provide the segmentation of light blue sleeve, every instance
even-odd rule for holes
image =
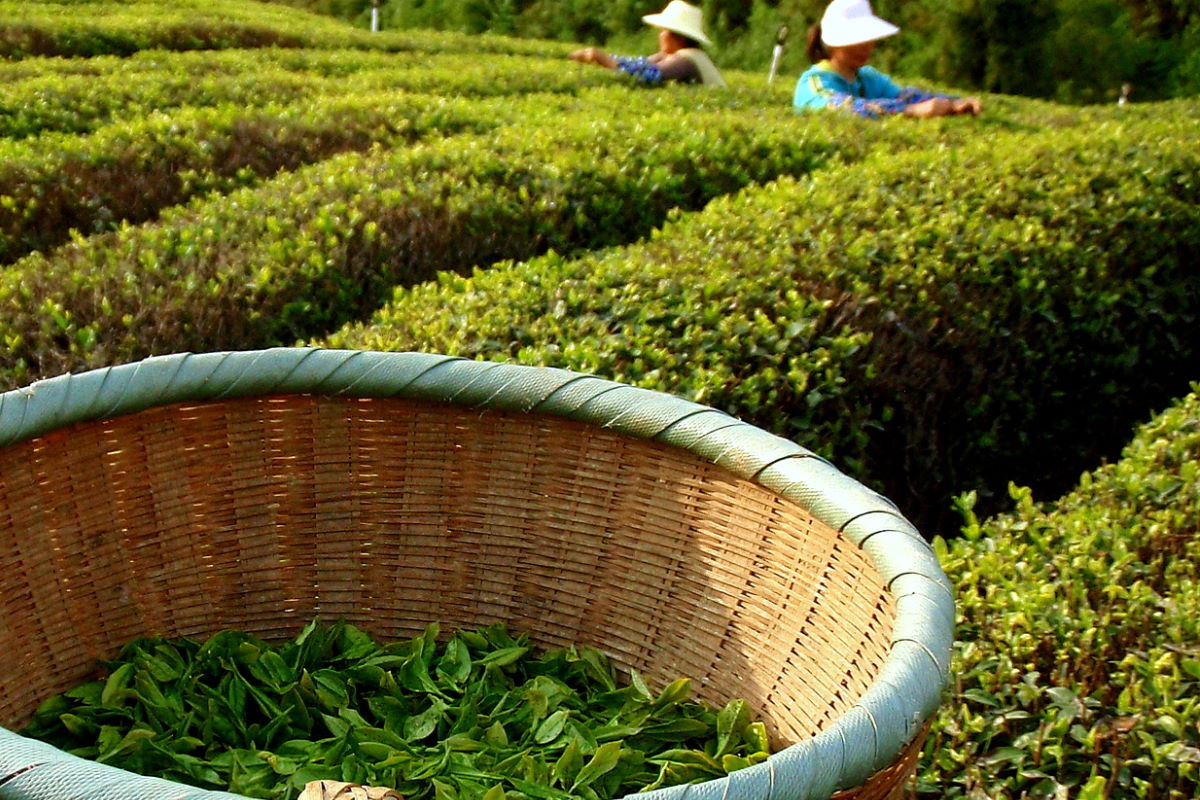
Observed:
[[[846,97],[846,82],[834,73],[816,68],[809,68],[799,77],[794,94],[793,105],[799,109],[818,109],[841,105]]]
[[[807,110],[828,108],[845,110],[862,117],[875,118],[881,113],[877,103],[849,94],[850,84],[835,73],[811,67],[798,80],[793,100],[793,104],[796,109]]]
[[[886,100],[898,99],[903,89],[892,80],[889,76],[870,66],[864,66],[858,70],[858,77],[863,86],[865,98],[871,100],[881,99]]]

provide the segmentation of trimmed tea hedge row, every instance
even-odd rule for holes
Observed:
[[[246,190],[163,213],[162,223],[78,241],[49,254],[34,253],[0,273],[0,340],[7,381],[18,384],[31,376],[172,350],[232,348],[284,342],[330,330],[377,307],[396,284],[426,281],[439,269],[465,269],[504,258],[524,258],[548,248],[566,250],[614,244],[645,233],[673,207],[695,208],[713,197],[780,174],[806,172],[835,155],[865,151],[866,143],[838,144],[836,129],[779,112],[780,125],[763,124],[767,115],[716,110],[693,112],[694,127],[669,134],[679,115],[669,102],[647,104],[648,113],[616,118],[612,105],[630,106],[629,92],[617,91],[580,100],[554,95],[515,102],[508,111],[526,122],[483,136],[456,136],[404,150],[343,155]]]
[[[226,95],[254,110],[226,107],[210,111],[186,109],[171,116],[155,114],[131,123],[111,125],[87,139],[45,135],[23,143],[0,143],[0,262],[66,241],[73,228],[86,234],[104,230],[121,221],[138,222],[152,217],[161,208],[214,189],[227,190],[281,169],[315,161],[338,151],[406,140],[433,130],[445,132],[492,127],[497,119],[495,104],[472,110],[464,100],[413,99],[393,92],[401,86],[436,88],[444,95],[578,91],[584,84],[561,71],[561,65],[522,56],[446,56],[423,57],[420,67],[374,70],[312,82],[289,73],[251,73],[248,79],[217,80],[216,87],[193,83],[192,99],[207,101]],[[272,96],[257,79],[279,74],[285,78],[264,83],[289,87],[285,94],[301,90],[340,93],[335,100],[324,94],[295,105],[253,108]],[[88,102],[67,94],[58,97],[71,102],[72,123],[81,123],[88,109],[108,111],[105,101],[114,97],[104,89],[127,85],[130,75],[117,75]],[[10,119],[15,126],[35,115],[27,93],[9,92],[10,103],[24,109]],[[393,93],[352,94],[353,87],[388,87]],[[167,105],[180,100],[167,90],[150,100]],[[353,66],[352,59],[338,61],[342,71]],[[265,89],[260,97],[252,97],[253,88]],[[79,76],[74,85],[83,85],[89,79]],[[176,86],[183,89],[187,75]],[[41,85],[32,95],[41,97]]]
[[[315,335],[367,312],[389,293],[391,284],[422,281],[440,268],[463,269],[501,257],[524,258],[550,246],[560,250],[622,242],[647,232],[673,206],[694,208],[715,195],[776,175],[803,172],[820,163],[860,159],[873,147],[954,146],[979,135],[972,119],[919,126],[905,123],[866,125],[854,118],[797,116],[785,108],[762,108],[759,92],[639,92],[619,86],[581,92],[578,97],[530,97],[504,107],[521,124],[499,136],[449,141],[401,154],[340,159],[226,198],[168,213],[160,225],[95,238],[14,264],[0,281],[0,302],[15,309],[1,332],[4,380],[14,385],[59,371],[169,350],[265,346]],[[687,135],[666,135],[686,113],[693,127]],[[997,131],[1016,126],[1019,116],[996,116]]]
[[[437,63],[442,59],[479,54],[453,51],[439,52],[365,50],[354,48],[259,48],[198,51],[143,50],[126,56],[98,56],[87,58],[37,58],[0,62],[0,80],[7,84],[33,79],[78,76],[100,78],[124,75],[129,81],[141,76],[150,81],[166,81],[181,73],[197,76],[236,76],[258,71],[280,70],[303,73],[314,78],[343,77],[378,69],[402,67],[406,69]],[[154,91],[155,86],[145,86],[143,91]],[[10,87],[0,86],[0,92]],[[495,57],[493,53],[482,60]]]
[[[355,79],[354,84],[376,88],[388,88],[456,96],[504,96],[543,92],[575,93],[590,87],[604,87],[613,83],[613,75],[597,69],[585,72],[570,69],[564,60],[517,54],[497,54],[482,56],[475,54],[413,54],[404,53],[389,56],[410,63],[400,68],[393,66],[365,73]]]
[[[483,37],[431,32],[371,32],[355,28],[327,16],[266,3],[237,0],[125,0],[118,2],[99,0],[71,0],[47,3],[40,0],[0,0],[0,57],[14,59],[41,56],[88,57],[102,55],[128,55],[145,49],[200,50],[276,47],[305,48],[358,48],[390,51],[453,52],[494,52],[565,55],[569,44],[494,36]]]
[[[321,82],[313,76],[261,67],[250,69],[236,76],[202,67],[189,69],[186,63],[173,68],[127,69],[103,73],[45,74],[20,80],[9,80],[0,86],[0,135],[7,139],[20,139],[51,131],[74,133],[90,132],[118,117],[141,116],[153,111],[167,110],[183,105],[206,106],[232,102],[247,106],[290,100],[310,94]]]
[[[281,47],[354,46],[368,35],[326,17],[271,7],[267,4],[209,0],[185,0],[168,4],[149,0],[132,0],[119,4],[108,2],[68,2],[69,13],[64,13],[59,2],[0,1],[0,55],[10,58],[52,55],[78,56],[121,55],[152,48],[187,50],[239,47]]]
[[[935,541],[940,560],[954,584],[959,604],[951,697],[943,704],[925,748],[919,794],[933,798],[1075,797],[1090,800],[1109,798],[1190,798],[1200,795],[1200,519],[1200,386],[1194,384],[1190,394],[1138,430],[1118,461],[1086,474],[1074,490],[1052,504],[1036,504],[1028,488],[1013,488],[1016,511],[981,523],[973,514],[970,495],[961,499],[968,516],[963,537],[948,543]]]
[[[95,69],[76,72],[52,72],[0,84],[0,137],[18,139],[51,131],[87,133],[117,119],[125,121],[182,106],[210,106],[235,103],[245,108],[369,90],[425,91],[450,96],[489,96],[552,91],[575,92],[586,86],[612,82],[598,70],[579,74],[564,69],[559,62],[526,56],[441,54],[384,54],[332,50],[318,55],[315,51],[229,51],[218,53],[160,53],[153,57],[89,60]],[[296,53],[291,59],[280,54]]]
[[[228,191],[283,170],[290,170],[346,150],[365,150],[376,145],[393,146],[436,133],[446,135],[466,130],[483,131],[499,125],[501,114],[492,108],[434,95],[411,95],[392,91],[327,98],[286,107],[189,109],[170,115],[155,115],[131,124],[114,124],[88,137],[49,135],[15,145],[0,143],[0,261],[9,261],[33,251],[61,244],[71,236],[105,231],[122,222],[138,222],[154,217],[160,209],[212,191]]]
[[[1082,130],[999,136],[962,147],[881,153],[863,162],[714,202],[704,212],[674,221],[649,243],[572,260],[554,256],[402,291],[371,324],[354,326],[322,342],[331,347],[425,350],[565,367],[693,397],[831,455],[924,521],[944,521],[951,495],[971,486],[999,487],[1016,474],[1045,481],[1098,458],[1109,438],[1153,398],[1177,396],[1183,381],[1197,373],[1196,329],[1200,282],[1194,267],[1200,246],[1200,160],[1192,143],[1199,106],[1194,103]]]

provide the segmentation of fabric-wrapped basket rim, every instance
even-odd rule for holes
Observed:
[[[509,411],[555,415],[687,450],[798,504],[864,550],[896,600],[896,618],[889,657],[873,683],[850,710],[812,738],[791,745],[757,765],[705,783],[671,787],[637,795],[648,800],[760,800],[815,800],[860,784],[894,761],[936,711],[949,676],[954,619],[953,590],[929,544],[891,501],[858,483],[807,449],[712,408],[671,395],[561,369],[479,361],[437,354],[334,350],[314,348],[276,348],[264,350],[169,355],[40,381],[0,395],[0,449],[75,423],[111,418],[177,402],[227,399],[277,394],[309,394],[371,398],[410,398]],[[243,796],[148,778],[78,758],[0,727],[0,796],[4,779],[31,765],[52,763],[68,779],[78,776],[78,786],[119,787],[123,781],[155,781],[161,800],[244,800]]]

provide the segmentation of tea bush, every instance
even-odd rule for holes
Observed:
[[[382,54],[357,51],[238,51],[214,53],[157,53],[123,59],[60,60],[40,74],[28,74],[28,61],[0,65],[0,138],[18,139],[50,132],[88,133],[115,122],[134,122],[143,117],[188,108],[234,104],[245,108],[308,101],[383,90],[434,93],[449,97],[477,97],[556,91],[575,93],[588,86],[612,82],[598,71],[572,75],[550,60],[517,55],[478,56],[457,54]]]
[[[65,15],[60,3],[0,1],[0,53],[9,58],[54,55],[79,56],[120,55],[155,48],[185,50],[273,46],[294,47],[330,44],[349,46],[364,39],[365,33],[320,16],[274,9],[264,4],[232,2],[228,0],[180,0],[167,4],[144,0],[128,0],[120,4],[82,0],[67,3],[71,13]],[[196,11],[204,11],[197,19]]]
[[[498,112],[506,125],[492,135],[450,139],[410,150],[378,152],[329,161],[230,195],[196,199],[190,207],[171,208],[157,224],[86,238],[15,263],[0,277],[0,299],[12,312],[0,326],[0,380],[10,386],[61,371],[176,349],[269,346],[320,334],[367,313],[386,299],[393,285],[424,281],[441,269],[465,270],[503,258],[526,258],[551,247],[560,251],[620,243],[647,233],[673,208],[696,208],[710,198],[758,181],[860,159],[874,148],[953,147],[976,136],[970,124],[864,126],[856,119],[797,116],[784,106],[764,107],[762,88],[735,88],[728,92],[635,92],[619,85],[502,99],[488,106],[446,102],[479,125]],[[142,145],[97,135],[94,143],[51,147],[46,168],[25,150],[24,190],[10,189],[7,213],[11,253],[51,244],[70,224],[84,232],[151,214],[187,179],[189,192],[253,182],[276,161],[301,162],[305,157],[269,140],[280,134],[307,148],[306,124],[329,132],[338,120],[314,98],[311,115],[300,102],[273,122],[265,110],[242,115],[263,122],[248,127],[229,117],[230,129]],[[147,185],[116,203],[113,190],[96,194],[98,170],[74,189],[62,186],[62,173],[86,172],[90,161],[118,163]],[[356,94],[344,100],[354,110],[345,135],[365,140],[384,95],[370,103]],[[212,169],[220,152],[236,152],[244,139],[264,168],[222,175]],[[1019,105],[995,120],[996,131],[1028,127],[1022,115],[1045,116],[1041,108]],[[1070,112],[1051,120],[1059,131],[1089,126],[1089,116]],[[156,119],[112,131],[143,130],[160,139],[169,121]],[[330,73],[354,67],[343,60],[296,59]],[[446,130],[460,124],[457,110],[429,125]],[[668,136],[686,113],[694,129]],[[449,80],[477,86],[467,70]],[[206,115],[190,110],[175,117],[203,121]],[[20,191],[49,198],[18,202]],[[45,204],[60,204],[63,213],[46,214]]]
[[[371,33],[318,14],[257,2],[234,0],[173,0],[169,4],[155,0],[68,0],[59,3],[42,0],[0,0],[0,58],[17,59],[43,56],[89,57],[105,55],[127,55],[146,50],[210,50],[236,48],[356,48],[385,51],[504,53],[564,56],[570,49],[569,44],[495,36],[484,39],[460,33],[408,32]]]
[[[686,396],[719,407],[829,455],[924,520],[949,520],[949,497],[965,488],[996,489],[1017,473],[1047,482],[1111,443],[1096,428],[1136,414],[1148,397],[1171,398],[1197,369],[1195,342],[1183,333],[1195,324],[1200,288],[1193,266],[1200,234],[1196,154],[1190,142],[1196,109],[1193,103],[1167,113],[1082,129],[996,137],[952,149],[878,153],[854,165],[816,171],[808,180],[783,179],[675,220],[648,243],[571,260],[553,256],[397,292],[393,304],[374,319],[323,340],[328,346],[422,350],[567,367]]]
[[[432,133],[447,135],[466,130],[482,131],[499,124],[499,115],[490,109],[436,95],[414,95],[392,91],[327,98],[283,107],[269,106],[247,109],[235,105],[143,117],[136,122],[110,125],[87,137],[49,135],[7,146],[0,141],[0,262],[63,243],[74,232],[87,234],[105,231],[122,222],[139,222],[153,217],[160,209],[209,192],[224,192],[338,153],[411,142]]]
[[[960,539],[934,542],[959,602],[952,688],[926,744],[919,790],[927,797],[1050,798],[1192,798],[1200,792],[1200,536],[1200,387],[1194,384],[1190,394],[1138,429],[1119,460],[1084,475],[1075,489],[1058,500],[1036,503],[1029,488],[1012,487],[1015,511],[981,522],[974,514],[970,494],[960,499],[968,521]]]
[[[327,76],[253,68],[246,57],[219,60],[223,67],[250,68],[250,79],[225,74],[199,82],[190,74],[157,83],[140,72],[114,71],[103,82],[82,74],[63,85],[56,81],[25,81],[0,93],[0,106],[18,111],[7,118],[12,130],[95,129],[90,137],[42,135],[19,143],[0,142],[0,262],[66,241],[72,228],[86,234],[102,231],[121,221],[136,222],[151,218],[160,208],[212,190],[227,191],[278,171],[319,160],[337,152],[408,141],[433,130],[444,134],[495,127],[506,104],[472,107],[464,97],[541,91],[579,92],[586,84],[541,61],[522,56],[469,57],[446,54],[375,69],[377,57],[323,64],[312,58],[306,66],[334,73]],[[100,121],[117,112],[135,119],[98,128]],[[436,89],[438,94],[419,98],[405,89]],[[187,106],[170,114],[153,110],[183,103]],[[131,85],[159,86],[158,91],[126,90]],[[204,112],[193,107],[217,102],[222,104]],[[182,59],[167,56],[167,66]]]
[[[566,250],[615,244],[646,233],[673,208],[696,208],[712,197],[781,174],[806,172],[834,156],[865,151],[866,143],[836,144],[832,130],[801,119],[777,128],[754,117],[719,107],[693,112],[697,127],[665,138],[660,133],[679,112],[669,104],[648,103],[642,116],[597,115],[601,103],[630,105],[627,91],[578,98],[541,96],[509,108],[521,122],[489,134],[455,136],[409,148],[339,156],[257,186],[169,210],[157,224],[79,240],[52,252],[31,254],[0,273],[2,363],[10,383],[62,369],[123,360],[154,352],[259,346],[284,342],[330,330],[378,306],[396,284],[411,284],[433,277],[438,269],[466,269],[500,259],[528,257],[547,248]]]
[[[28,64],[24,61],[0,65],[0,78],[6,79],[0,87],[0,135],[11,140],[34,136],[47,132],[88,133],[118,118],[130,119],[183,106],[210,106],[231,102],[247,107],[291,100],[310,94],[321,83],[315,75],[259,67],[244,73],[239,80],[210,61],[172,59],[169,66],[148,65],[140,61],[136,70],[129,64],[109,65],[88,60],[91,70],[65,73],[50,70],[22,77],[3,67]],[[78,64],[65,59],[61,64]]]
[[[692,397],[813,447],[893,498],[931,534],[957,528],[951,497],[968,517],[962,538],[935,542],[961,599],[954,687],[927,743],[918,794],[953,797],[1189,798],[1198,794],[1197,473],[1200,426],[1194,394],[1141,430],[1120,461],[1085,475],[1073,492],[1050,504],[1070,477],[1116,452],[1129,427],[1200,374],[1196,344],[1198,208],[1195,101],[1088,110],[995,96],[982,119],[865,121],[791,114],[789,85],[729,70],[729,92],[631,91],[619,76],[565,62],[566,44],[426,32],[370,34],[288,9],[224,0],[0,3],[0,208],[9,256],[39,249],[0,269],[0,383],[9,388],[46,375],[171,351],[255,347],[315,340],[327,346],[414,349],[566,367]],[[980,522],[1011,496],[1017,511]]]

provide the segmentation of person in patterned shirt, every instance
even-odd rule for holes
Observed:
[[[613,55],[595,47],[584,48],[570,53],[570,58],[581,63],[590,63],[627,74],[640,84],[656,86],[670,81],[720,87],[726,86],[725,80],[702,47],[712,43],[703,32],[701,9],[681,0],[672,0],[661,13],[644,15],[643,21],[660,29],[658,37],[659,50],[649,57],[636,57]]]
[[[874,15],[868,0],[833,0],[826,9],[820,22],[809,29],[806,54],[814,64],[799,77],[792,104],[798,109],[843,109],[864,117],[874,118],[895,114],[923,118],[962,114],[979,115],[982,111],[982,102],[976,97],[960,98],[897,85],[891,78],[867,64],[878,41],[899,31],[898,27]]]

